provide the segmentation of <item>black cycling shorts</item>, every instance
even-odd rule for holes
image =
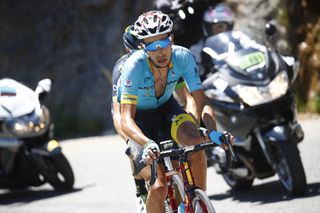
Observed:
[[[143,133],[149,138],[153,140],[157,143],[164,140],[172,140],[177,141],[175,133],[177,128],[182,122],[187,121],[191,121],[191,116],[186,113],[172,96],[168,101],[158,108],[153,110],[137,110],[134,119],[136,123]],[[137,175],[146,165],[142,160],[143,147],[137,143],[130,140],[128,144],[127,153],[129,153],[133,162],[133,175]],[[178,146],[176,142],[174,146]]]

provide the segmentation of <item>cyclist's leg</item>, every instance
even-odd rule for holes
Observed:
[[[166,198],[167,194],[167,184],[165,176],[165,172],[163,166],[160,164],[158,164],[157,171],[157,178],[155,182],[152,186],[149,187],[148,195],[146,204],[147,212],[150,213],[164,212],[165,208],[164,202]],[[146,180],[150,181],[151,174],[149,166],[142,169],[141,174],[145,179]]]
[[[139,176],[135,176],[134,179],[135,184],[136,188],[136,195],[137,197],[141,197],[144,202],[145,203],[148,191],[147,192],[145,181],[142,176],[138,175]]]
[[[166,111],[169,116],[168,119],[169,127],[165,127],[170,130],[171,137],[177,142],[182,145],[193,145],[198,144],[202,142],[196,123],[191,116],[184,111],[173,99],[171,104]],[[199,151],[191,156],[191,167],[194,179],[196,185],[206,191],[206,171],[207,163],[206,156],[204,151]]]
[[[150,187],[149,188],[146,204],[146,208],[148,213],[165,211],[164,210],[164,201],[166,197],[167,191],[167,189],[165,177],[164,170],[162,166],[158,165],[157,174],[158,172],[158,177],[154,185]],[[150,166],[148,166],[143,162],[141,162],[142,158],[142,154],[143,148],[135,142],[131,142],[130,147],[131,149],[135,151],[133,155],[133,161],[135,170],[134,171],[134,175],[138,175],[139,174],[143,177],[145,181],[149,181],[151,176]]]
[[[135,162],[134,161],[135,153],[132,152],[137,149],[133,146],[131,141],[129,141],[128,146],[126,152],[127,156],[129,157],[130,163],[131,168],[134,180],[136,193],[136,201],[135,199],[137,209],[137,213],[146,213],[146,208],[145,203],[146,205],[147,190],[145,185],[145,181],[141,175],[139,174],[138,169]]]
[[[167,188],[164,170],[163,166],[158,165],[158,169],[157,170],[158,174],[158,178],[153,186],[149,188],[146,205],[148,213],[157,212],[164,212],[164,201],[166,197],[167,192]],[[140,127],[141,131],[148,137],[156,141],[156,130],[161,126],[161,122],[154,122],[156,119],[157,121],[161,120],[161,116],[158,112],[154,112],[150,113],[137,111],[135,117],[136,124]],[[136,170],[134,175],[141,174],[146,181],[150,181],[151,173],[150,166],[145,164],[142,160],[142,156],[143,148],[138,144],[134,142],[131,142],[131,149],[133,152],[133,160]]]
[[[144,181],[143,177],[134,177],[134,179],[136,190],[136,201],[137,213],[146,213],[146,201],[148,192],[147,191],[145,184],[145,179]]]
[[[192,172],[194,177],[195,185],[203,189],[204,190],[206,190],[206,186],[207,164],[207,160],[206,156],[205,151],[200,151],[195,153],[190,156],[191,162],[191,166]],[[194,145],[198,144],[202,142],[200,135],[198,131],[198,127],[193,123],[189,121],[186,121],[177,126],[177,139],[181,144],[186,145]]]

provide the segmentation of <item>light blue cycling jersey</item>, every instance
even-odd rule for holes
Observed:
[[[203,88],[196,68],[195,60],[189,50],[183,47],[172,45],[172,55],[167,77],[167,83],[163,95],[157,98],[156,95],[154,83],[154,77],[150,68],[148,56],[143,50],[139,50],[133,53],[126,61],[123,67],[120,84],[118,91],[118,98],[121,102],[121,104],[136,104],[138,110],[143,110],[156,109],[168,100],[172,95],[178,81],[181,76],[184,79],[190,92]]]

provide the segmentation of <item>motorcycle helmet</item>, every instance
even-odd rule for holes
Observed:
[[[203,19],[203,32],[206,37],[208,37],[219,33],[222,32],[228,31],[233,29],[233,14],[231,10],[228,6],[223,3],[219,3],[221,4],[218,4],[214,7],[210,7],[204,12]]]
[[[134,30],[135,34],[138,39],[142,39],[167,33],[169,33],[172,31],[173,23],[169,16],[159,11],[153,10],[155,11],[150,11],[143,14],[139,16],[138,20],[135,22],[134,26]]]
[[[185,0],[171,0],[171,9],[173,10],[180,9],[188,2]]]
[[[124,33],[123,36],[123,42],[125,47],[130,51],[137,50],[141,48],[140,45],[142,42],[141,40],[137,38],[134,34],[134,27],[135,26],[131,25],[126,28]]]
[[[166,13],[168,12],[169,13],[182,8],[187,2],[187,0],[155,0],[154,2],[154,6],[155,10],[159,10]]]

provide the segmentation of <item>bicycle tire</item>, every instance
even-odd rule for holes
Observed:
[[[177,192],[181,199],[180,202],[183,202],[185,198],[184,184],[183,183],[179,175],[176,174],[171,176],[171,184],[173,187],[175,191],[175,196],[177,196]],[[169,203],[170,203],[167,199],[166,202],[166,213],[173,213],[172,209]]]
[[[195,189],[194,193],[195,195],[195,196],[192,201],[192,205],[194,209],[194,212],[208,213],[216,213],[215,209],[214,209],[213,205],[204,191],[200,189]]]
[[[185,196],[184,185],[182,180],[181,179],[179,175],[173,175],[172,178],[172,185],[177,187],[174,187],[176,188],[174,189],[179,191],[179,194],[182,200],[180,201],[183,202],[185,198]]]

